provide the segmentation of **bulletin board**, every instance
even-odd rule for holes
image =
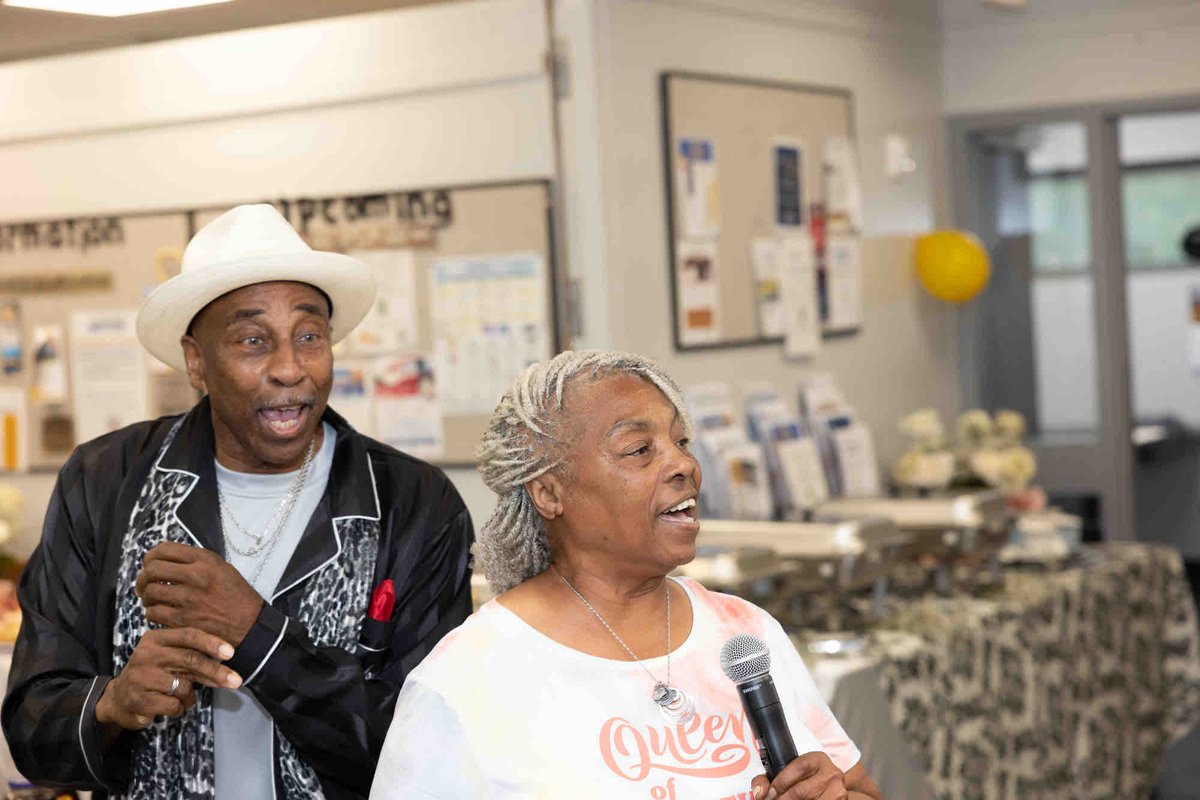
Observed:
[[[560,349],[549,182],[527,181],[391,191],[347,196],[270,200],[314,248],[349,253],[367,261],[379,279],[381,295],[369,318],[335,349],[335,377],[329,405],[366,434],[442,466],[468,465],[503,390],[529,362],[548,358]],[[137,341],[133,323],[143,298],[158,284],[176,274],[188,239],[226,208],[0,223],[0,471],[57,471],[75,445],[131,422],[186,411],[200,398],[183,375],[148,356]]]
[[[182,211],[169,213],[51,219],[0,224],[0,470],[20,472],[57,471],[76,444],[132,422],[186,410],[199,398],[182,374],[152,362],[137,342],[133,319],[144,295],[178,269],[178,260],[187,238],[187,217]],[[78,345],[78,358],[71,357],[72,345]]]
[[[861,198],[856,212],[845,213],[844,198],[828,197],[826,149],[836,144],[854,153],[853,99],[849,91],[681,72],[667,72],[660,80],[674,343],[679,351],[783,342],[777,326],[767,320],[779,291],[778,281],[760,273],[752,255],[758,241],[791,226],[813,237],[818,281],[824,281],[824,235],[831,230],[857,236],[861,218]],[[857,332],[859,322],[830,319],[825,284],[819,284],[820,333],[825,337]],[[791,153],[799,164],[791,194],[781,191],[779,148]]]
[[[369,318],[335,349],[335,382],[328,404],[361,431],[410,454],[444,466],[473,465],[473,453],[503,392],[528,364],[549,358],[562,347],[555,315],[557,292],[552,242],[550,184],[537,180],[330,197],[275,200],[274,204],[314,249],[347,253],[366,261],[376,273],[381,293]],[[193,211],[190,223],[196,230],[225,210],[216,208]]]

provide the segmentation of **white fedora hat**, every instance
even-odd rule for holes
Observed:
[[[143,304],[137,319],[137,332],[142,345],[158,359],[182,371],[187,369],[180,340],[196,314],[212,301],[229,292],[254,284],[275,281],[292,281],[310,284],[325,293],[332,303],[331,337],[334,344],[346,336],[366,315],[376,298],[376,279],[365,263],[346,255],[312,250],[275,208],[267,203],[237,206],[206,225],[190,241],[184,253],[179,274],[154,289]]]

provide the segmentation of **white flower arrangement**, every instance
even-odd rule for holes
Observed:
[[[945,488],[954,477],[956,465],[955,455],[949,451],[933,452],[926,451],[913,447],[904,453],[893,468],[893,477],[898,485],[925,490],[939,490]]]
[[[935,409],[927,408],[912,412],[900,420],[900,431],[912,440],[916,446],[931,450],[945,447],[945,428],[940,415]]]
[[[1027,425],[1024,416],[1018,412],[1007,410],[1000,410],[995,415],[993,432],[996,439],[1010,446],[1017,446],[1024,437],[1027,431]]]
[[[910,447],[894,465],[892,472],[895,483],[902,488],[930,491],[941,490],[952,484],[964,485],[981,484],[998,489],[1010,495],[1027,491],[1036,473],[1036,460],[1032,452],[1020,444],[1027,430],[1026,420],[1018,411],[1000,410],[993,415],[981,409],[972,409],[960,415],[955,422],[956,441],[952,445],[947,441],[941,417],[935,409],[923,409],[905,416],[900,423],[900,429],[911,441]]]
[[[974,409],[963,413],[958,418],[956,424],[957,437],[961,445],[970,445],[982,443],[992,433],[994,424],[990,415],[985,411],[978,409]]]

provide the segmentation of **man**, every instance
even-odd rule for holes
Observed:
[[[19,596],[24,615],[3,710],[3,728],[18,768],[33,782],[94,788],[102,798],[365,798],[402,681],[439,639],[469,615],[471,522],[460,497],[441,471],[358,434],[326,405],[332,379],[331,347],[360,321],[375,299],[374,277],[363,263],[343,255],[311,251],[271,205],[241,206],[217,218],[194,237],[183,256],[182,272],[150,294],[138,318],[139,339],[152,354],[185,372],[205,398],[185,416],[140,423],[79,446],[63,468],[45,519],[43,537],[20,581]]]

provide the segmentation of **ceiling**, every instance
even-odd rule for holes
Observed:
[[[118,18],[107,18],[38,11],[0,6],[0,62],[10,61],[119,46],[304,20],[345,15],[384,9],[434,4],[442,0],[235,0],[226,4]]]

